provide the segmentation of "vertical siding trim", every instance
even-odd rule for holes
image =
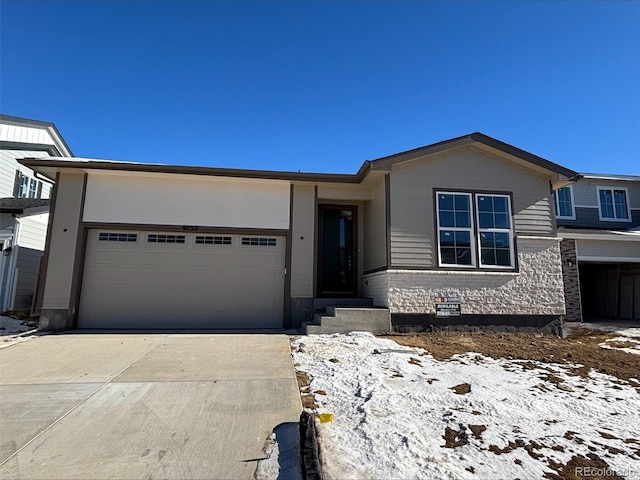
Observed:
[[[45,247],[40,275],[38,282],[35,302],[35,306],[32,312],[33,313],[39,314],[42,308],[46,275],[48,267],[50,247],[56,203],[60,173],[56,172],[55,181],[53,185],[50,197],[49,215],[48,220],[47,231],[45,241]]]
[[[318,249],[318,241],[319,235],[318,224],[319,220],[318,215],[318,186],[317,183],[314,187],[314,235],[313,242],[314,240],[313,253],[313,296],[316,297],[317,293],[317,289]]]
[[[78,322],[78,314],[79,308],[81,287],[83,276],[85,257],[86,252],[87,234],[88,230],[83,227],[84,208],[86,195],[88,174],[83,174],[83,183],[82,188],[81,201],[78,218],[78,228],[75,254],[69,303],[70,308],[69,312],[73,319],[73,328],[77,328]]]
[[[290,186],[289,215],[289,227],[286,236],[285,265],[286,275],[284,280],[283,323],[283,328],[287,329],[290,328],[291,314],[290,316],[291,302],[292,253],[293,244],[292,240],[294,215],[293,216],[294,188],[293,182]]]
[[[556,209],[556,203],[557,199],[556,199],[554,194],[553,185],[551,181],[549,181],[550,206],[550,214],[552,225],[552,235],[557,237],[557,220],[555,211]],[[572,205],[574,212],[575,217],[575,203],[573,195],[573,189],[571,189]]]
[[[390,172],[385,175],[384,191],[385,197],[385,224],[386,246],[386,269],[390,269],[391,264],[391,206],[390,189],[391,191],[390,182]]]

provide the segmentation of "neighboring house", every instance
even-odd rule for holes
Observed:
[[[33,158],[20,163],[56,183],[50,242],[46,255],[43,293],[39,301],[42,329],[102,328],[296,328],[314,319],[315,310],[328,306],[320,326],[310,326],[310,331],[340,330],[342,321],[351,326],[350,311],[330,308],[369,297],[378,310],[364,311],[357,328],[367,328],[367,319],[382,311],[397,330],[462,325],[537,328],[557,325],[565,312],[559,240],[556,235],[552,190],[570,183],[576,172],[482,134],[476,133],[364,163],[356,174],[317,174],[140,164],[85,159]],[[462,317],[436,318],[435,297],[460,297]]]
[[[563,264],[568,321],[580,321],[587,319],[640,319],[640,176],[597,174],[583,173],[577,183],[561,188],[555,192],[556,215],[563,256]]]
[[[0,249],[3,253],[0,257],[0,311],[27,311],[31,309],[41,258],[44,251],[48,220],[49,202],[52,186],[50,179],[41,177],[28,168],[18,163],[17,159],[28,157],[71,157],[72,153],[57,130],[54,124],[5,115],[0,115]]]

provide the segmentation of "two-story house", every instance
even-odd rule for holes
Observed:
[[[351,329],[378,331],[439,328],[520,328],[557,330],[565,311],[560,247],[556,232],[552,191],[571,182],[578,173],[478,132],[363,163],[356,174],[334,174],[245,170],[117,162],[88,159],[36,158],[20,161],[39,176],[56,182],[53,216],[43,272],[44,283],[38,301],[41,329],[94,328],[299,328],[307,323],[307,332],[347,331]]]
[[[640,319],[640,176],[583,173],[578,182],[559,189],[554,194],[556,220],[558,227],[558,235],[562,240],[563,271],[567,309],[567,320],[574,321],[601,319]]]
[[[52,181],[35,173],[32,169],[18,163],[17,159],[28,157],[34,158],[51,156],[62,157],[71,157],[72,153],[53,123],[44,122],[0,114],[0,249],[2,253],[0,257],[0,311],[28,311],[31,307],[46,239]]]

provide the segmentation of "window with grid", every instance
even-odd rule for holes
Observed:
[[[242,237],[241,244],[244,246],[277,246],[277,238],[253,237]]]
[[[575,219],[575,214],[573,202],[573,194],[571,186],[567,186],[560,188],[554,192],[555,212],[557,218]]]
[[[147,239],[148,243],[167,243],[180,244],[184,244],[186,239],[185,235],[160,234],[149,234]]]
[[[439,257],[441,266],[474,266],[474,260],[472,236],[473,236],[471,204],[471,194],[466,193],[438,192],[436,197],[438,214],[437,214],[439,246]]]
[[[16,174],[16,178],[15,195],[19,198],[39,198],[41,192],[42,186],[42,182],[34,178],[32,178],[18,171]]]
[[[597,187],[598,195],[600,218],[602,220],[630,221],[630,217],[626,189],[619,188]]]
[[[226,236],[195,236],[195,244],[200,245],[232,245],[232,237]]]
[[[480,266],[485,267],[514,267],[511,220],[511,215],[509,197],[505,195],[496,195],[476,194],[476,199]]]
[[[99,232],[98,241],[119,242],[137,242],[137,234],[133,233],[126,233],[104,232]]]
[[[469,267],[494,268],[515,268],[510,196],[501,194],[475,194],[460,192],[441,192],[436,192],[439,265],[445,267]]]

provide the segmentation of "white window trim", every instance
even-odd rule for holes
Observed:
[[[560,188],[569,188],[570,191],[571,207],[572,214],[569,216],[564,216],[560,215],[559,200],[557,193],[560,189],[556,190],[553,195],[554,199],[554,203],[555,211],[559,213],[555,214],[557,219],[572,220],[576,220],[576,216],[575,209],[576,207],[574,198],[573,185],[568,185]]]
[[[436,191],[436,210],[437,232],[437,236],[436,240],[438,255],[438,265],[441,267],[448,267],[462,269],[476,268],[476,257],[474,236],[473,213],[473,194],[466,192]],[[471,216],[470,221],[471,225],[469,228],[455,227],[440,227],[439,202],[439,194],[461,195],[465,195],[469,197],[469,204],[471,209],[470,216]],[[440,235],[441,228],[443,230],[470,232],[471,264],[464,265],[458,264],[451,264],[443,263],[441,254]]]
[[[513,220],[511,202],[511,196],[503,194],[481,193],[476,193],[474,207],[475,205],[476,224],[477,228],[476,239],[478,246],[478,260],[480,268],[510,270],[514,270],[515,266],[514,243]],[[480,228],[478,201],[480,196],[497,197],[507,198],[509,224],[511,226],[507,229],[495,228]],[[510,262],[510,266],[494,265],[484,265],[482,262],[482,249],[480,235],[482,232],[493,233],[508,233],[509,237]]]
[[[607,186],[597,186],[596,189],[598,205],[598,212],[600,221],[609,222],[632,222],[632,218],[630,204],[630,200],[627,187]],[[614,210],[613,208],[614,217],[612,218],[602,216],[602,207],[600,197],[600,190],[607,190],[611,191],[614,202]],[[614,189],[615,190],[625,191],[627,210],[627,218],[616,218],[615,203],[615,197],[613,194]]]
[[[27,198],[36,199],[42,197],[38,197],[38,192],[40,189],[43,194],[44,183],[40,180],[19,170],[18,171],[20,180],[20,184],[18,190],[18,198]],[[23,184],[26,180],[25,190],[23,190]],[[32,194],[32,185],[35,186],[35,190],[33,190],[33,197]],[[42,187],[39,186],[42,184]]]

